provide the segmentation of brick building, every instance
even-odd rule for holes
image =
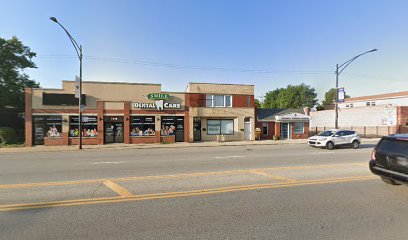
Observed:
[[[190,83],[186,92],[170,92],[162,91],[160,84],[127,83],[109,82],[82,82],[83,93],[82,100],[84,106],[82,122],[82,130],[79,134],[78,101],[74,94],[75,81],[62,81],[62,89],[26,88],[26,108],[25,112],[26,140],[26,146],[39,145],[73,145],[78,144],[78,135],[82,134],[83,144],[97,144],[120,143],[130,144],[145,143],[205,141],[223,140],[228,141],[249,139],[254,139],[254,85]]]
[[[309,111],[306,107],[305,109],[256,109],[256,128],[259,128],[261,131],[261,140],[273,139],[273,136],[276,136],[280,139],[304,139],[308,138],[309,134]]]

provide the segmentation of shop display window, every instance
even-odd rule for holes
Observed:
[[[155,117],[153,116],[133,116],[131,117],[130,126],[131,130],[130,132],[130,136],[155,136]]]
[[[294,133],[297,134],[303,134],[304,132],[304,123],[302,122],[295,122],[294,125]]]
[[[34,144],[43,144],[44,142],[44,137],[59,137],[61,136],[62,128],[62,116],[54,115],[50,116],[33,116],[33,128]]]
[[[82,116],[82,137],[96,137],[97,135],[97,116]],[[72,137],[78,137],[79,135],[79,117],[77,116],[71,116],[69,119],[69,136]]]
[[[233,135],[234,133],[234,123],[232,119],[227,119],[217,120],[213,119],[215,120],[207,120],[207,134],[210,135],[221,135],[219,134],[226,135]]]

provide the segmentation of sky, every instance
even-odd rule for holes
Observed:
[[[57,24],[48,19],[52,16],[56,17],[83,47],[83,81],[96,81],[161,83],[164,91],[185,91],[188,82],[255,84],[255,97],[261,100],[267,91],[293,84],[305,83],[315,88],[320,100],[326,91],[335,86],[335,66],[363,52],[377,47],[378,51],[363,56],[351,64],[340,76],[339,84],[352,97],[408,90],[408,1],[404,0],[270,0],[266,1],[216,0],[186,0],[106,1],[98,0],[42,1],[0,0],[0,37],[8,39],[15,35],[38,56],[34,60],[38,68],[27,71],[31,78],[39,82],[44,88],[61,88],[61,80],[74,80],[79,73],[79,62],[75,55],[75,51],[67,36]]]

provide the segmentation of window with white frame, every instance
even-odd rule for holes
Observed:
[[[268,123],[263,123],[262,128],[262,134],[264,135],[268,135]]]
[[[304,123],[302,122],[295,122],[294,125],[294,133],[297,134],[303,134],[304,132]]]
[[[219,134],[228,135],[233,135],[234,133],[234,124],[232,119],[224,119],[220,120],[216,119],[210,119],[212,120],[207,120],[207,134],[210,135],[221,135]]]
[[[232,96],[230,95],[217,95],[209,94],[207,95],[206,96],[206,107],[232,107]]]

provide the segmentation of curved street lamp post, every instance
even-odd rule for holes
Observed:
[[[372,49],[372,50],[362,53],[356,56],[345,62],[339,66],[339,64],[336,65],[336,73],[335,71],[336,77],[336,93],[335,112],[335,129],[338,129],[338,116],[339,112],[338,108],[339,96],[338,98],[339,92],[339,76],[344,70],[346,68],[355,60],[361,56],[363,55],[377,51],[377,49]]]
[[[79,95],[78,99],[79,105],[78,104],[79,110],[79,118],[78,122],[79,126],[78,128],[79,132],[79,149],[82,149],[82,57],[83,59],[82,50],[82,46],[78,44],[75,40],[62,24],[54,17],[50,17],[50,21],[51,20],[59,25],[65,32],[68,36],[71,42],[74,47],[80,62],[80,67],[79,86]]]

